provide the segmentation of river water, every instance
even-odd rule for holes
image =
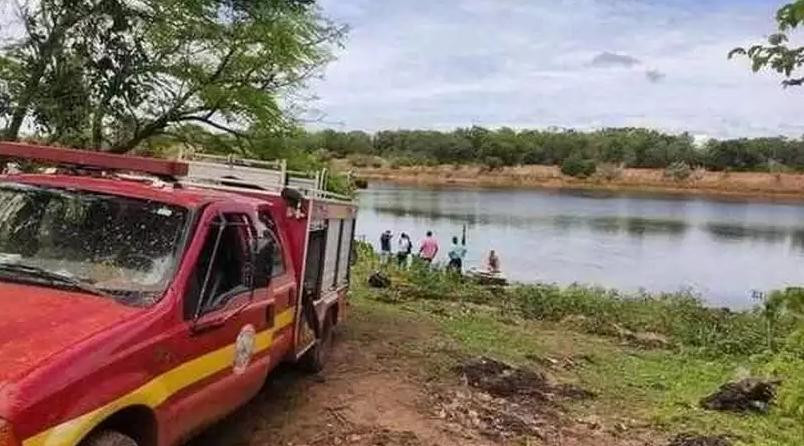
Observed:
[[[630,291],[643,289],[651,292],[689,290],[696,292],[710,305],[743,308],[753,305],[752,290],[762,291],[804,284],[804,204],[704,199],[705,198],[557,190],[410,187],[378,183],[361,192],[357,234],[378,247],[380,233],[387,228],[393,231],[395,251],[398,233],[411,233],[416,248],[428,229],[435,233],[442,247],[439,258],[445,260],[450,237],[460,234],[462,224],[467,226],[467,266],[482,266],[489,249],[496,249],[500,256],[503,270],[510,280],[522,282],[580,283]]]

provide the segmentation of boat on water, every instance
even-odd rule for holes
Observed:
[[[494,286],[505,286],[509,283],[507,278],[501,271],[493,272],[486,270],[472,268],[466,271],[465,276],[475,281],[481,285]]]

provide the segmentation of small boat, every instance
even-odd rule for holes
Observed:
[[[494,286],[504,286],[508,285],[508,281],[504,274],[500,272],[493,272],[485,270],[481,270],[474,268],[470,268],[465,274],[465,276],[475,281],[481,285]]]

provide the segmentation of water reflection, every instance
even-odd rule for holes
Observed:
[[[480,265],[490,248],[500,253],[505,271],[514,281],[582,282],[628,290],[675,291],[682,289],[695,290],[715,305],[738,307],[751,305],[750,290],[765,290],[804,283],[804,209],[803,205],[709,200],[690,198],[556,191],[485,189],[437,189],[374,185],[362,193],[358,232],[374,243],[382,230],[405,231],[418,240],[426,230],[433,230],[443,243],[467,224],[469,243],[468,266]]]
[[[791,228],[768,226],[747,226],[731,223],[708,223],[705,227],[714,238],[719,239],[735,241],[748,240],[757,240],[771,243],[784,241],[791,237],[798,232],[804,231],[802,228]]]

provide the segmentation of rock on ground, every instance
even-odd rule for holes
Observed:
[[[740,381],[727,383],[721,386],[718,391],[702,399],[700,403],[703,408],[710,410],[741,412],[766,412],[775,395],[776,386],[780,383],[752,378],[748,378]]]

